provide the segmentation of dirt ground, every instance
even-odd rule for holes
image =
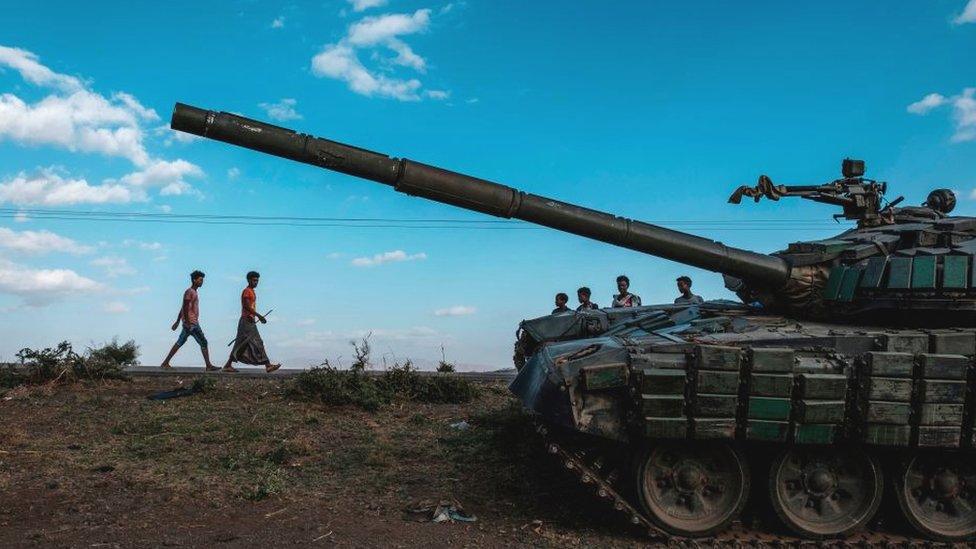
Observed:
[[[373,414],[354,407],[333,407],[288,399],[281,382],[222,378],[210,392],[164,401],[147,401],[147,395],[178,386],[175,378],[152,378],[11,390],[0,398],[0,547],[261,547],[295,545],[358,547],[646,546],[646,541],[584,491],[547,456],[525,416],[503,386],[485,386],[474,402],[464,405],[389,404]],[[472,523],[432,523],[409,511],[441,501],[455,501],[478,520]],[[450,427],[463,419],[469,429]]]

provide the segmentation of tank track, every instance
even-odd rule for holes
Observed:
[[[701,549],[714,547],[771,548],[795,547],[802,548],[812,548],[830,547],[839,549],[877,547],[942,549],[974,547],[973,543],[948,543],[918,539],[876,530],[864,530],[842,539],[813,541],[782,534],[766,532],[748,527],[739,522],[716,536],[704,538],[690,538],[672,535],[655,526],[637,506],[627,499],[613,484],[613,480],[602,473],[600,466],[587,460],[584,452],[580,452],[571,442],[564,440],[543,423],[536,421],[536,430],[544,444],[546,451],[556,459],[587,489],[620,515],[637,531],[643,532],[651,541],[672,547]]]

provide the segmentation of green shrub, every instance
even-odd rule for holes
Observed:
[[[60,382],[67,383],[81,380],[126,379],[125,367],[137,364],[138,347],[133,340],[120,345],[116,339],[98,348],[88,348],[83,355],[77,354],[69,342],[64,341],[51,348],[37,349],[23,348],[16,355],[20,363],[15,367],[7,367],[0,375],[0,383],[6,386],[21,384],[37,384],[51,382]]]
[[[402,364],[396,364],[378,377],[368,375],[359,370],[339,370],[327,364],[299,373],[290,383],[288,393],[291,397],[317,401],[332,405],[355,405],[372,412],[395,399],[437,404],[470,402],[478,393],[478,388],[470,381],[454,376],[430,375],[420,375],[408,361]]]

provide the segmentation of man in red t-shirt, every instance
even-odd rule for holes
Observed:
[[[205,273],[195,269],[190,275],[191,285],[184,293],[181,308],[176,320],[170,328],[175,331],[182,323],[182,330],[176,342],[160,366],[164,368],[170,368],[170,361],[176,353],[189,337],[193,337],[200,346],[207,370],[217,370],[216,366],[211,363],[208,350],[208,343],[199,324],[199,303],[198,290],[204,283]]]
[[[259,284],[260,274],[254,271],[249,271],[246,276],[248,284],[241,296],[242,310],[238,325],[237,336],[233,343],[233,348],[228,359],[223,368],[227,372],[238,372],[231,364],[237,362],[254,365],[264,365],[266,372],[270,373],[280,368],[280,364],[271,362],[268,357],[261,337],[257,329],[256,322],[267,323],[266,317],[257,312],[255,287]]]

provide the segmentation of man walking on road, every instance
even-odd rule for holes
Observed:
[[[255,289],[259,282],[260,274],[254,271],[249,271],[246,276],[248,285],[243,291],[241,296],[242,310],[238,325],[237,336],[233,344],[233,348],[228,359],[223,368],[224,372],[238,372],[231,364],[237,362],[253,365],[263,365],[268,373],[275,371],[282,366],[278,363],[271,363],[267,355],[263,341],[257,329],[256,322],[267,323],[266,317],[257,312]]]
[[[190,275],[191,285],[184,293],[181,308],[176,320],[170,328],[175,331],[182,322],[182,330],[176,342],[160,366],[164,368],[170,368],[170,361],[176,353],[189,337],[193,337],[200,346],[205,363],[205,370],[217,370],[216,366],[211,363],[208,350],[208,343],[199,323],[199,305],[198,290],[204,283],[205,273],[195,269]]]

